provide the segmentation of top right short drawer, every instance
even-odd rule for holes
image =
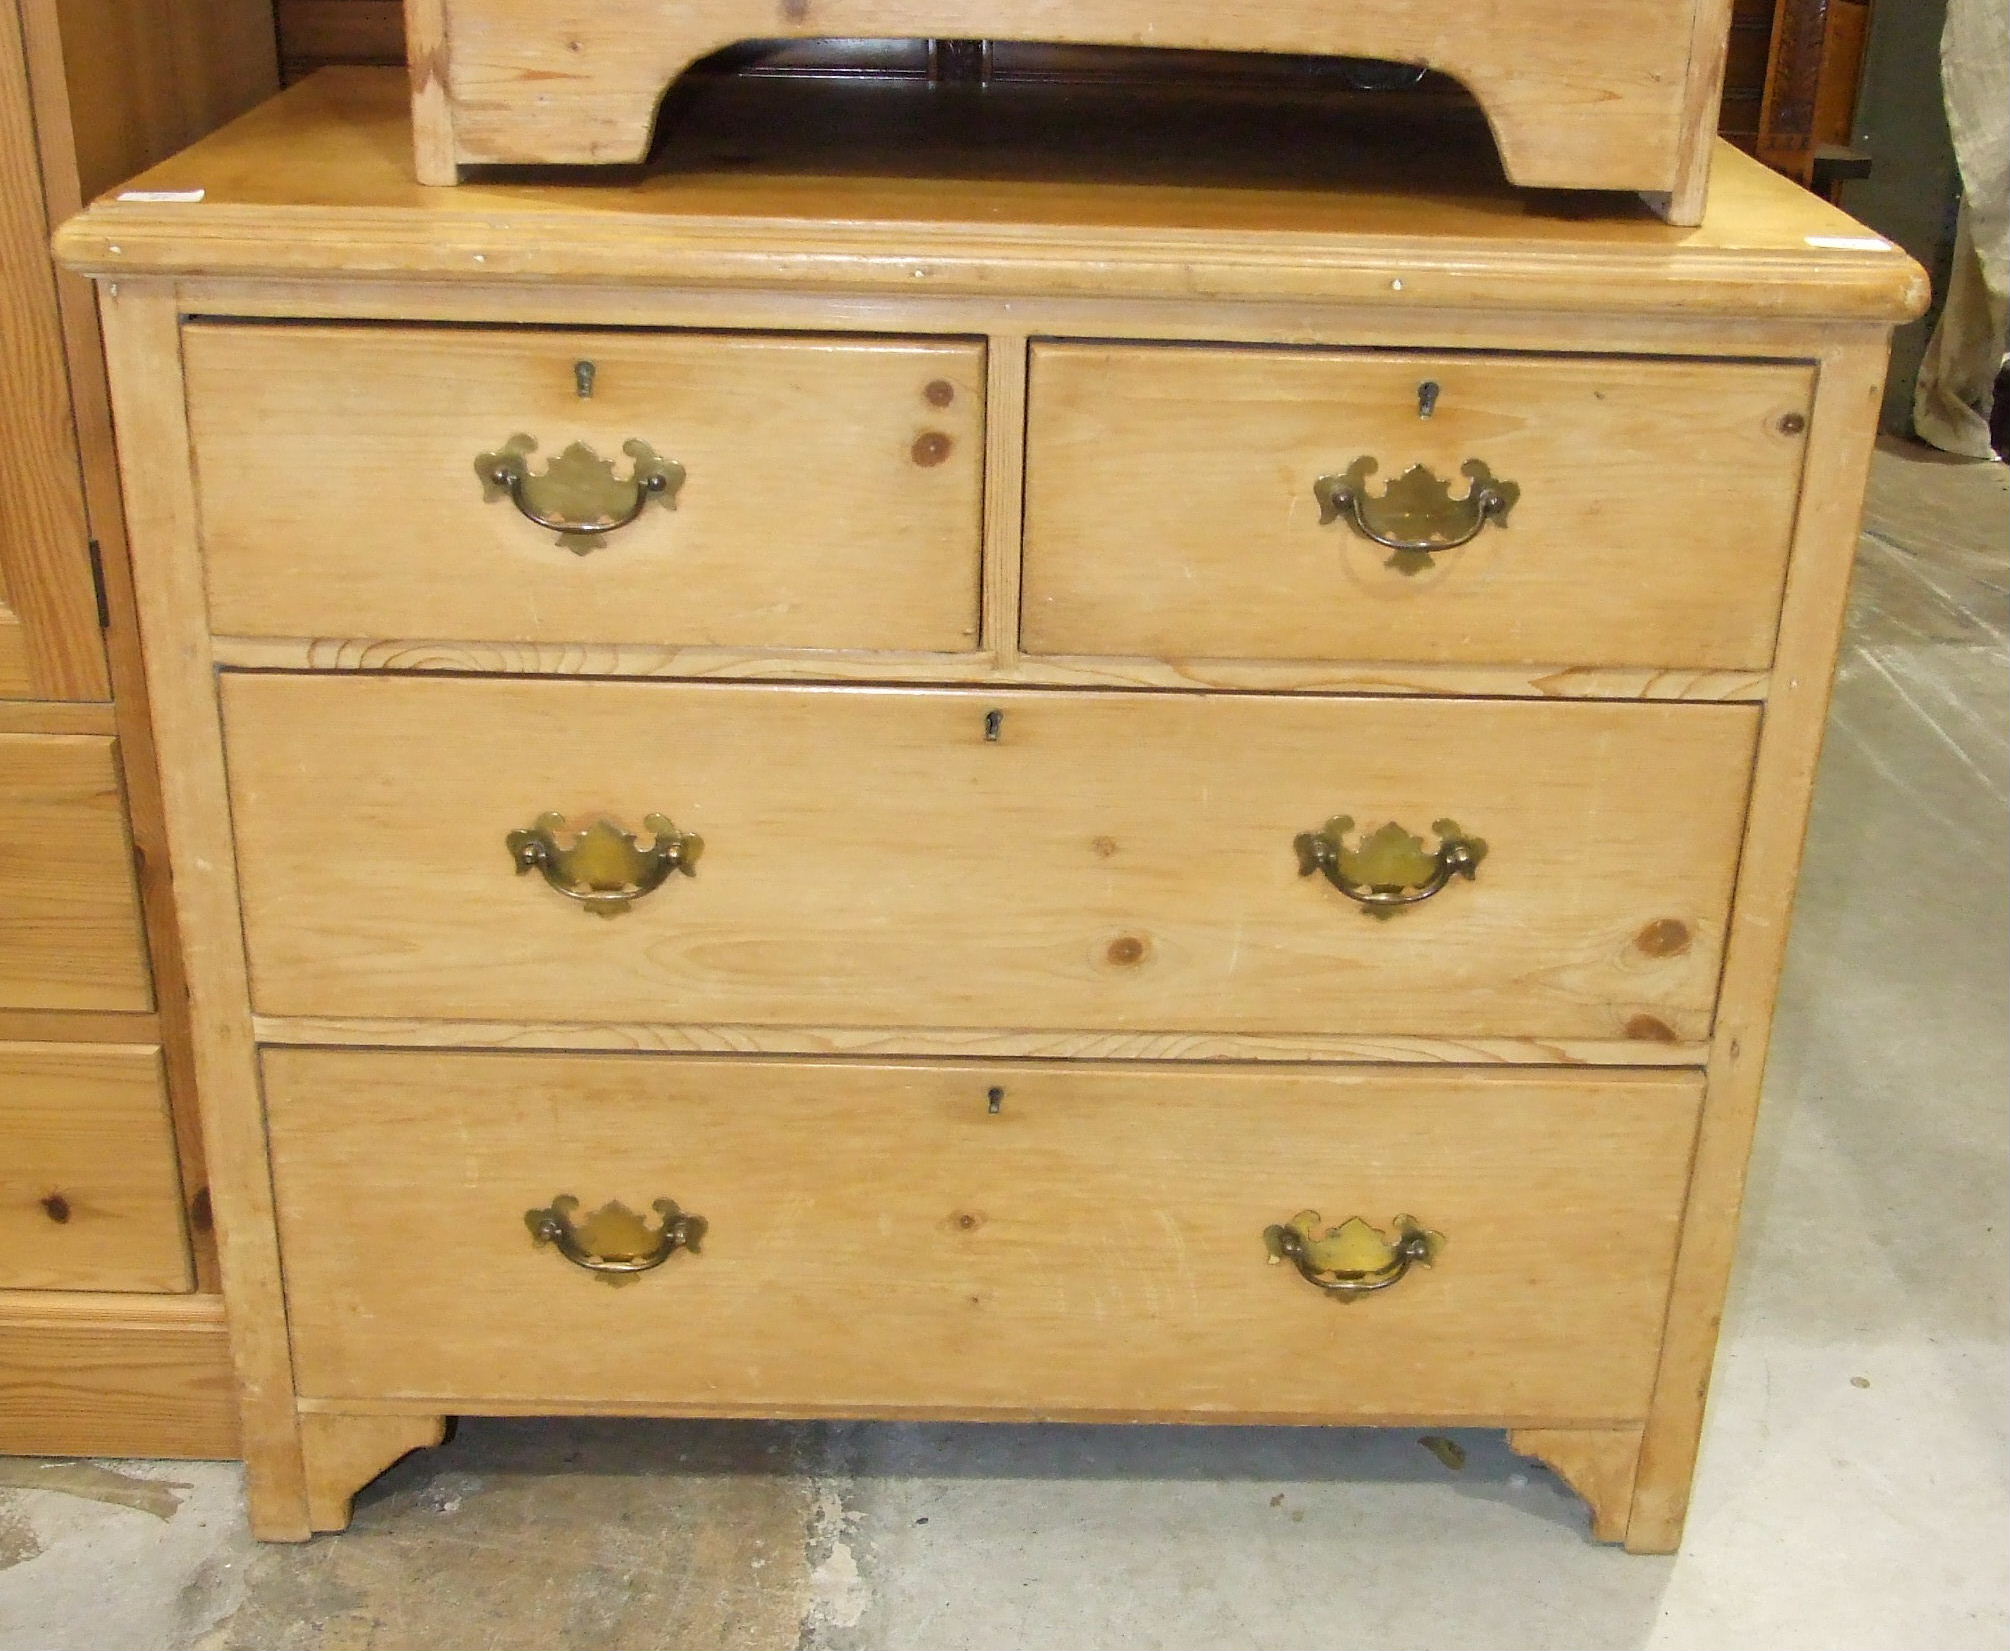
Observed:
[[[1022,645],[1029,654],[1197,660],[1396,662],[1759,671],[1769,667],[1807,440],[1814,371],[1801,363],[1054,342],[1034,347],[1029,404]]]

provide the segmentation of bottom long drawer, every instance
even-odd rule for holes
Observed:
[[[438,1399],[442,1408],[644,1406],[711,1414],[911,1413],[1304,1420],[1625,1421],[1646,1413],[1702,1087],[1692,1073],[1363,1068],[1276,1070],[750,1061],[730,1058],[273,1049],[264,1055],[271,1145],[298,1390],[309,1398]],[[649,1270],[595,1275],[595,1266],[652,1259],[667,1221],[658,1199],[703,1220],[702,1241]]]

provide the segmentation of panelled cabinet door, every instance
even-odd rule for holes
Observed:
[[[0,5],[0,341],[0,598],[0,699],[102,699],[110,697],[89,556],[89,540],[53,269],[47,248],[48,220],[18,12]]]

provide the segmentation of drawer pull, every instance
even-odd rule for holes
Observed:
[[[1355,823],[1350,816],[1334,816],[1319,832],[1301,833],[1294,841],[1302,877],[1321,872],[1338,891],[1360,904],[1366,915],[1386,919],[1441,892],[1455,876],[1473,880],[1488,848],[1484,840],[1464,834],[1455,822],[1444,818],[1432,825],[1440,840],[1436,851],[1426,851],[1422,840],[1393,821],[1364,837],[1358,847],[1349,848],[1344,839]]]
[[[552,888],[599,916],[616,917],[666,881],[674,871],[692,877],[704,843],[698,835],[678,831],[667,817],[652,812],[643,822],[653,838],[645,848],[635,836],[602,819],[574,835],[569,843],[560,840],[566,816],[552,811],[541,815],[531,828],[508,832],[505,843],[520,875],[537,869]]]
[[[487,503],[508,498],[527,520],[558,535],[558,544],[582,556],[593,549],[602,538],[636,521],[653,501],[672,509],[685,475],[682,464],[662,458],[640,439],[627,440],[621,449],[633,462],[629,478],[615,477],[613,460],[600,458],[586,443],[574,442],[552,459],[541,474],[532,475],[528,456],[536,447],[535,439],[518,433],[498,450],[480,455],[474,463]]]
[[[617,1283],[660,1266],[681,1248],[699,1254],[708,1223],[701,1217],[683,1212],[673,1200],[657,1199],[652,1206],[661,1223],[653,1230],[646,1217],[613,1200],[577,1223],[572,1219],[580,1200],[570,1195],[559,1195],[546,1207],[527,1211],[524,1218],[537,1247],[554,1246],[567,1261]]]
[[[1432,1266],[1446,1244],[1443,1234],[1426,1230],[1409,1215],[1395,1216],[1391,1238],[1357,1216],[1319,1234],[1320,1214],[1306,1209],[1284,1224],[1266,1227],[1263,1237],[1272,1265],[1288,1259],[1306,1280],[1344,1303],[1391,1287],[1405,1277],[1413,1265]]]
[[[1491,520],[1504,526],[1521,493],[1518,484],[1495,478],[1484,461],[1470,458],[1460,469],[1471,484],[1464,498],[1451,497],[1451,481],[1439,479],[1427,466],[1417,464],[1389,483],[1379,499],[1369,497],[1366,479],[1379,468],[1376,459],[1365,455],[1354,460],[1344,473],[1320,477],[1312,488],[1320,506],[1322,526],[1344,517],[1358,534],[1394,552],[1386,565],[1404,574],[1416,574],[1431,565],[1431,555],[1470,543]]]

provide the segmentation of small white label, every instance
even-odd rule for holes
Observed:
[[[203,202],[207,191],[199,188],[191,190],[129,190],[120,192],[115,198],[120,202],[147,204],[190,204]]]
[[[1877,236],[1807,236],[1803,238],[1808,246],[1827,249],[1871,251],[1885,251],[1894,250],[1894,244],[1888,240]]]

